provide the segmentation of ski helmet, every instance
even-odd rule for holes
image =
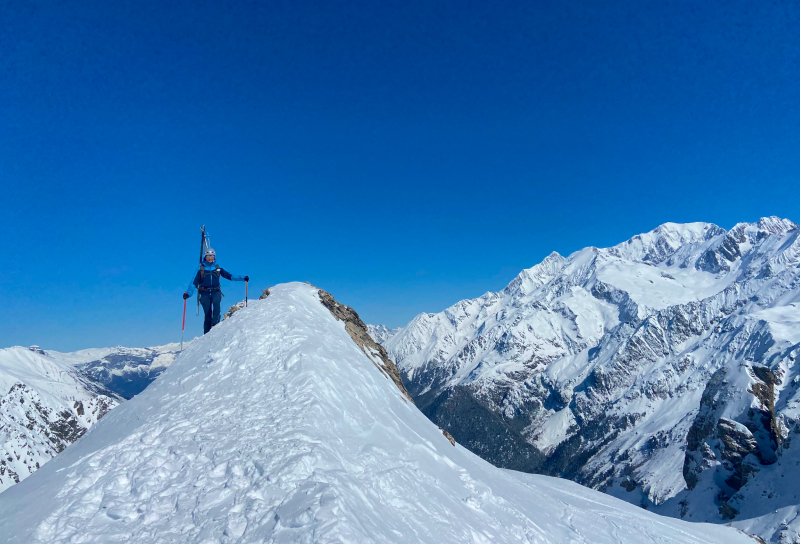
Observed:
[[[208,257],[210,256],[214,258],[215,258],[215,251],[214,249],[209,247],[205,250],[204,257]]]

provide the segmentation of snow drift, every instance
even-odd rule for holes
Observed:
[[[121,542],[138,543],[373,542],[433,542],[752,543],[750,538],[732,528],[684,522],[662,517],[568,481],[497,469],[458,445],[454,447],[349,337],[344,326],[321,303],[316,287],[295,283],[277,286],[268,298],[236,313],[182,353],[150,387],[109,414],[85,436],[27,480],[0,495],[0,543]]]

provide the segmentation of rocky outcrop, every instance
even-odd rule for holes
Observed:
[[[223,316],[223,320],[230,318],[233,314],[242,309],[246,307],[246,301],[241,301],[231,306],[228,311],[225,312]]]
[[[751,421],[751,426],[760,438],[759,442],[762,446],[757,450],[762,464],[770,464],[776,461],[775,453],[781,444],[781,434],[779,430],[775,412],[775,386],[782,383],[778,373],[772,371],[766,367],[754,365],[751,372],[756,379],[749,391],[759,400],[760,408],[752,408],[749,414]]]
[[[367,327],[358,315],[356,311],[350,307],[337,302],[331,294],[320,289],[319,294],[321,303],[327,308],[336,319],[344,322],[345,329],[353,340],[373,363],[382,373],[392,380],[404,396],[413,403],[413,398],[404,385],[399,372],[395,364],[389,357],[384,347],[376,343],[369,334]]]
[[[724,406],[723,391],[724,380],[727,372],[724,368],[714,373],[706,385],[700,403],[700,408],[686,436],[686,450],[683,467],[683,474],[688,490],[694,489],[702,472],[714,466],[716,457],[712,449],[706,442],[713,434],[719,418],[719,413]]]
[[[750,476],[756,469],[749,465],[745,465],[744,461],[748,455],[756,453],[758,449],[757,443],[749,429],[740,423],[724,418],[720,418],[717,425],[717,434],[721,442],[720,455],[726,469],[733,473],[724,481],[728,486],[737,491],[745,485]]]

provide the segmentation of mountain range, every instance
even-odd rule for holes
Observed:
[[[123,521],[146,543],[159,534],[141,526],[142,515],[169,533],[179,523],[190,535],[223,534],[223,543],[263,533],[301,541],[322,534],[332,542],[352,537],[364,541],[447,541],[421,512],[400,500],[398,512],[365,513],[369,501],[341,490],[363,486],[385,486],[371,501],[410,496],[430,512],[440,508],[470,530],[473,541],[507,541],[514,530],[535,543],[542,510],[557,518],[542,535],[596,542],[642,541],[631,537],[594,537],[579,524],[561,524],[569,515],[612,531],[610,519],[623,519],[652,542],[730,542],[702,525],[675,525],[635,514],[643,508],[672,518],[732,525],[767,542],[800,542],[800,500],[796,489],[800,476],[800,374],[795,364],[800,348],[800,227],[788,220],[771,217],[725,230],[711,223],[666,224],[610,248],[586,248],[565,257],[553,252],[541,263],[520,273],[504,290],[458,303],[440,313],[422,313],[403,328],[365,325],[354,310],[307,284],[286,284],[263,292],[255,310],[236,304],[209,336],[189,342],[182,370],[167,370],[184,357],[177,344],[150,348],[106,348],[67,353],[18,347],[0,350],[0,396],[0,501],[30,526],[0,513],[0,525],[34,542],[65,542],[75,537],[63,524],[92,533],[91,524]],[[185,486],[235,486],[241,475],[227,472],[239,450],[248,485],[267,488],[282,471],[247,444],[273,438],[255,438],[244,427],[281,430],[246,411],[295,414],[288,401],[326,407],[311,428],[299,412],[284,422],[300,453],[307,444],[327,444],[324,454],[303,458],[306,466],[340,467],[322,483],[305,475],[289,478],[304,489],[333,488],[333,503],[323,496],[316,506],[290,493],[284,497],[320,518],[282,521],[276,505],[231,517],[250,495],[195,508],[191,516],[227,511],[228,526],[218,519],[190,530],[186,511],[170,513],[138,493],[162,485],[153,468],[117,451],[120,443],[155,463],[167,462],[163,448],[181,460],[168,478]],[[390,383],[403,402],[426,415],[457,457],[435,446],[432,465],[416,455],[432,438],[380,400],[379,394],[352,372],[357,358],[327,352],[349,353],[352,346]],[[428,495],[440,484],[439,503],[410,486],[409,473],[387,483],[368,474],[347,472],[360,463],[395,466],[384,453],[366,458],[353,447],[371,451],[400,451],[401,466],[414,466]],[[209,472],[224,462],[227,471],[214,481],[202,479],[178,450],[189,445],[164,425],[184,426],[163,410],[178,410],[200,451],[212,451]],[[477,503],[480,520],[470,520],[451,500],[465,490],[434,478],[457,465],[467,489],[481,489]],[[268,379],[281,379],[285,387],[312,387],[311,397],[265,398],[251,388]],[[308,361],[315,374],[285,372],[267,376],[253,365],[264,354],[262,363],[289,366]],[[188,413],[206,410],[239,431],[213,441],[217,420]],[[365,432],[359,411],[371,413],[371,429],[395,429],[396,439]],[[108,480],[124,478],[119,470],[138,475],[140,485],[121,491]],[[237,354],[238,368],[256,380],[252,385],[231,377],[229,352]],[[205,365],[215,369],[188,397],[184,387]],[[58,454],[56,465],[30,484],[22,482]],[[23,511],[41,503],[52,507],[47,519]],[[78,504],[87,504],[93,519],[71,512]],[[268,511],[278,516],[269,528],[257,517]],[[210,376],[233,382],[214,392]],[[344,332],[350,347],[343,349],[331,327]],[[187,501],[195,492],[187,488],[169,495]],[[499,472],[469,456],[474,454],[509,472]],[[71,486],[94,480],[85,496]],[[462,541],[466,533],[449,525],[453,541]],[[320,424],[343,433],[339,438],[315,428]],[[322,306],[332,323],[317,319],[317,304]],[[547,509],[554,496],[567,510]],[[103,466],[81,469],[80,458]],[[350,535],[340,524],[362,524]],[[379,523],[407,511],[411,517]],[[597,492],[548,476],[570,479]],[[619,505],[615,497],[633,505],[634,511]],[[337,515],[319,507],[334,503]],[[258,475],[270,463],[266,482]],[[43,500],[51,492],[65,500]],[[96,494],[112,497],[93,504]],[[269,497],[287,492],[281,485]],[[104,513],[110,504],[126,505]]]
[[[800,541],[797,485],[800,467],[800,374],[795,363],[800,348],[800,229],[792,221],[768,216],[755,223],[739,223],[728,231],[711,223],[666,224],[610,248],[588,247],[565,257],[553,252],[543,262],[522,272],[503,290],[460,302],[439,313],[421,313],[399,332],[380,338],[419,408],[461,444],[497,466],[567,478],[662,514],[691,520],[733,524],[757,533],[769,541]]]
[[[376,348],[355,311],[307,283],[276,285],[267,298],[255,301],[192,343],[148,388],[110,412],[83,437],[28,478],[0,494],[0,543],[61,544],[215,542],[226,544],[252,542],[339,543],[343,542],[508,543],[590,542],[600,544],[745,544],[754,540],[734,528],[669,519],[568,481],[496,468],[453,441],[417,409],[381,348]]]

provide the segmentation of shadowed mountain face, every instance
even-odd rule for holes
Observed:
[[[102,386],[128,400],[141,392],[161,374],[172,362],[179,352],[179,344],[169,344],[164,346],[148,348],[127,348],[123,347],[91,349],[70,353],[46,352],[48,355],[72,365],[89,380]]]
[[[611,248],[586,248],[565,258],[555,253],[533,268],[524,271],[502,291],[458,303],[439,314],[421,314],[384,343],[420,409],[464,445],[499,466],[566,477],[659,512],[696,521],[737,522],[783,508],[792,512],[760,531],[767,536],[793,536],[791,524],[799,499],[795,490],[781,484],[777,464],[796,466],[800,449],[791,438],[800,432],[800,374],[794,360],[800,353],[800,230],[794,222],[773,217],[725,230],[709,223],[667,224]]]

